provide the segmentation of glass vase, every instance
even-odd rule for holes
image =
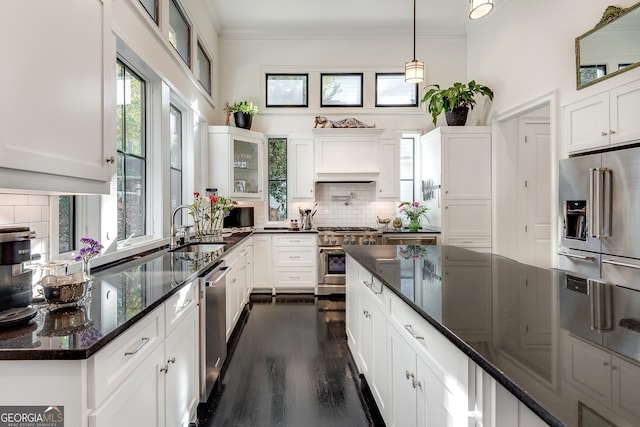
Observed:
[[[409,224],[409,231],[415,232],[419,230],[420,226],[420,222],[418,218],[411,218]]]
[[[91,274],[90,259],[88,259],[82,261],[82,270],[83,276],[85,281],[89,281],[93,279],[93,277]]]
[[[210,234],[216,236],[216,235],[220,235],[222,233],[223,223],[223,216],[224,216],[222,211],[216,211],[212,216],[210,223]]]

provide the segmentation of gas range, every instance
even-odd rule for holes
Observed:
[[[318,239],[320,247],[338,247],[344,245],[374,245],[382,243],[382,233],[375,228],[367,227],[318,227]]]

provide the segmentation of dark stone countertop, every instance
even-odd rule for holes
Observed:
[[[397,228],[397,229],[390,226],[387,230],[383,231],[383,234],[400,233],[405,234],[403,233],[421,234],[419,233],[432,234],[441,234],[441,228],[437,226],[430,226],[422,227],[416,231],[410,231],[408,227]]]
[[[617,347],[606,343],[601,333],[590,330],[590,297],[565,284],[567,273],[556,269],[545,269],[523,264],[501,256],[479,253],[451,246],[344,246],[345,251],[376,277],[476,363],[549,425],[558,426],[578,426],[579,411],[593,420],[594,414],[602,412],[601,418],[615,417],[618,426],[638,426],[638,418],[599,399],[589,399],[583,391],[566,380],[574,376],[574,381],[592,384],[599,378],[591,369],[575,370],[567,360],[568,340],[579,338],[589,351],[609,353],[626,361],[625,371],[632,382],[640,378],[640,334],[631,327]],[[612,302],[618,306],[640,301],[640,292],[608,284],[612,289]],[[633,407],[638,400],[635,394],[619,398]],[[622,318],[618,331],[625,329]],[[598,385],[610,390],[611,384]],[[640,313],[638,307],[631,312]]]
[[[0,360],[76,360],[87,359],[165,301],[182,287],[207,271],[214,265],[216,260],[226,254],[251,233],[236,233],[222,240],[224,247],[213,252],[172,252],[166,247],[138,256],[131,257],[108,267],[92,269],[93,280],[91,290],[83,302],[75,306],[52,309],[45,302],[31,304],[37,311],[36,317],[25,325],[0,328]]]

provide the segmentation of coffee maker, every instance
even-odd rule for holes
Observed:
[[[27,322],[36,315],[37,311],[30,306],[33,297],[32,290],[32,271],[24,268],[23,263],[31,260],[31,241],[32,235],[28,227],[4,226],[0,228],[0,327],[13,325]]]

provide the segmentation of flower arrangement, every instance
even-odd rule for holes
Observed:
[[[79,250],[79,254],[75,257],[74,261],[82,261],[82,267],[84,275],[86,279],[91,279],[90,271],[90,267],[89,263],[92,258],[100,254],[101,251],[104,247],[100,242],[94,239],[88,237],[84,237],[80,239],[80,243],[84,246]]]
[[[194,201],[191,205],[195,212],[194,220],[196,229],[196,236],[201,237],[207,234],[216,234],[221,231],[224,217],[228,216],[230,211],[237,205],[237,201],[221,196],[203,196],[198,192],[194,192]]]
[[[75,257],[75,261],[82,261],[88,263],[90,259],[100,254],[100,251],[104,248],[102,244],[98,241],[94,239],[86,237],[80,238],[80,243],[84,246],[79,250],[79,254]]]
[[[409,259],[416,260],[424,258],[428,253],[427,246],[415,245],[408,245],[400,248],[398,252],[400,256],[401,256],[405,259]]]
[[[410,223],[409,226],[410,230],[415,231],[419,228],[419,220],[421,216],[426,217],[427,207],[420,204],[420,202],[414,201],[412,202],[401,202],[398,208],[400,212],[405,214],[409,219]]]

